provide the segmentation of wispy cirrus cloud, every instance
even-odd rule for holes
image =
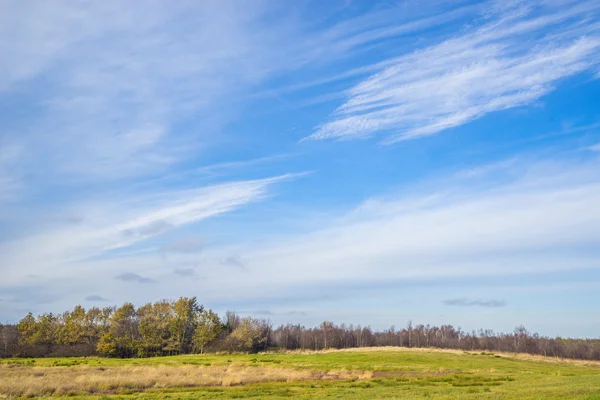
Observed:
[[[467,281],[476,287],[482,279],[492,286],[494,281],[513,276],[515,282],[526,276],[534,283],[537,277],[560,272],[577,274],[578,270],[594,268],[599,262],[600,213],[596,206],[600,201],[600,188],[597,181],[598,158],[582,161],[576,159],[530,162],[521,157],[504,167],[510,170],[508,182],[491,186],[463,187],[454,183],[461,178],[453,174],[433,188],[428,184],[420,195],[397,194],[369,200],[367,206],[360,204],[343,218],[319,219],[320,228],[255,241],[243,235],[238,242],[207,246],[202,254],[183,252],[170,253],[167,259],[151,253],[116,255],[108,259],[96,258],[79,261],[73,267],[90,278],[79,289],[85,294],[96,292],[99,282],[105,282],[104,295],[116,301],[144,302],[155,297],[147,292],[148,285],[133,285],[137,280],[117,281],[111,279],[124,271],[160,281],[160,296],[201,295],[205,304],[239,308],[246,304],[253,304],[252,309],[267,309],[266,303],[287,304],[301,310],[309,302],[318,302],[318,309],[333,313],[340,312],[328,307],[327,302],[356,296],[357,291],[374,296],[376,292],[405,292],[414,284],[426,286],[431,280],[446,289],[449,281],[460,285]],[[469,291],[467,300],[453,302],[458,306],[473,301],[499,300],[511,295],[500,290],[487,294],[479,289]],[[74,274],[65,266],[56,270],[57,289]],[[452,288],[430,299],[437,304],[446,300],[455,300]],[[223,262],[233,256],[234,262],[243,261],[243,268],[224,268]],[[304,317],[299,314],[288,316],[288,321]],[[494,163],[493,174],[497,174],[500,163]],[[127,297],[122,295],[123,285],[127,285]],[[196,276],[206,283],[198,287]],[[81,298],[84,294],[73,292],[71,296]],[[483,165],[479,171],[490,170]],[[65,308],[71,304],[64,299]],[[14,275],[10,270],[7,279]]]
[[[113,181],[163,172],[183,160],[192,159],[218,141],[225,125],[238,114],[235,106],[248,90],[271,78],[307,65],[326,65],[335,60],[368,50],[369,45],[456,19],[474,7],[446,10],[434,2],[429,7],[440,14],[432,17],[425,12],[416,22],[405,15],[419,13],[419,6],[389,7],[328,26],[313,25],[309,29],[297,19],[300,11],[294,7],[275,7],[268,1],[251,4],[230,1],[182,2],[174,5],[166,2],[154,2],[142,11],[113,0],[96,3],[76,3],[64,0],[32,9],[19,1],[6,1],[0,7],[0,51],[4,54],[0,84],[0,97],[27,93],[26,105],[33,111],[25,118],[10,119],[15,138],[24,138],[24,152],[19,164],[27,173],[35,170],[37,183],[64,183],[66,178],[82,181]],[[202,118],[202,129],[180,130],[177,126],[196,118]],[[325,6],[319,13],[324,17],[338,11],[335,7]]]
[[[48,184],[68,181],[115,181],[161,172],[185,160],[197,157],[198,153],[217,142],[224,126],[236,112],[229,106],[239,94],[289,66],[288,58],[280,55],[291,51],[287,35],[273,34],[283,28],[281,23],[269,23],[270,6],[264,2],[248,5],[233,1],[182,2],[175,5],[158,1],[141,10],[111,0],[100,3],[76,3],[66,0],[60,0],[50,5],[42,5],[33,9],[18,1],[4,1],[0,7],[0,51],[7,56],[1,61],[0,98],[17,95],[29,111],[26,117],[14,116],[7,121],[11,138],[23,140],[23,153],[18,165],[27,172],[35,171],[36,181]],[[175,127],[191,118],[203,118],[202,129],[182,130]]]
[[[498,162],[485,165],[481,165],[470,169],[458,171],[457,175],[458,177],[467,178],[475,178],[481,176],[487,176],[495,171],[504,171],[517,163],[517,159],[513,158],[511,159],[503,160]]]
[[[369,200],[367,206],[359,205],[344,217],[320,220],[321,228],[255,242],[247,238],[239,242],[207,247],[202,254],[178,253],[170,255],[168,260],[145,253],[127,256],[81,261],[77,267],[102,280],[106,271],[127,271],[161,280],[161,293],[198,293],[197,281],[182,278],[191,264],[207,284],[202,286],[202,298],[208,303],[243,304],[264,301],[295,301],[300,304],[315,299],[322,302],[365,290],[410,288],[413,282],[454,282],[502,279],[508,277],[527,276],[534,281],[536,276],[594,268],[599,262],[600,212],[596,206],[600,201],[600,187],[597,181],[598,158],[582,162],[577,160],[525,161],[524,157],[506,166],[509,171],[506,182],[492,186],[462,186],[455,183],[460,177],[450,176],[432,189],[428,184],[420,195],[394,195]],[[490,300],[480,293],[470,292],[467,303],[472,300]],[[131,289],[130,298],[144,298],[144,292]],[[451,290],[435,301],[453,300]],[[501,299],[508,293],[496,291],[491,299]],[[172,275],[173,266],[180,269],[178,278]],[[243,261],[243,269],[237,266],[238,261]],[[107,293],[112,299],[119,294]]]
[[[87,214],[82,222],[75,226],[67,224],[20,239],[0,243],[0,250],[3,256],[0,262],[0,269],[7,284],[11,277],[17,279],[25,274],[48,268],[69,268],[65,266],[91,257],[99,256],[109,251],[128,247],[173,229],[232,211],[250,203],[263,199],[273,184],[294,178],[294,174],[260,180],[231,182],[192,190],[174,191],[157,194],[148,195],[136,200],[129,199],[127,204],[90,205],[86,211],[85,206],[81,211]],[[12,267],[19,265],[18,270]]]
[[[244,181],[221,184],[194,190],[189,190],[177,193],[169,193],[168,197],[174,199],[179,198],[186,199],[181,201],[173,201],[169,206],[154,210],[141,216],[115,226],[116,233],[122,237],[110,248],[116,248],[126,246],[169,229],[201,220],[230,211],[250,202],[261,200],[266,194],[268,187],[273,184],[294,178],[299,175],[289,174],[272,178],[250,181]]]
[[[583,20],[593,15],[597,18],[600,7],[596,2],[574,2],[567,8],[555,8],[542,3],[529,4],[494,13],[478,28],[470,29],[464,34],[394,59],[390,65],[348,90],[347,99],[335,112],[329,121],[316,128],[310,139],[357,138],[377,134],[384,136],[383,143],[389,144],[401,140],[434,134],[469,122],[491,112],[531,104],[554,89],[555,84],[561,79],[588,70],[600,62],[600,27],[597,23],[583,24]]]
[[[328,223],[327,228],[291,237],[284,241],[235,249],[243,257],[246,275],[231,277],[208,272],[207,277],[215,286],[223,285],[234,289],[240,295],[255,296],[259,294],[254,288],[257,282],[272,288],[272,296],[278,291],[283,297],[310,287],[377,284],[403,280],[451,277],[497,276],[514,274],[574,270],[597,265],[600,255],[597,250],[600,214],[594,205],[600,202],[600,189],[596,177],[598,159],[583,163],[567,162],[518,162],[510,164],[507,182],[493,187],[455,187],[447,182],[432,193],[425,193],[421,196],[383,200],[371,199],[368,207],[360,206],[346,218]]]

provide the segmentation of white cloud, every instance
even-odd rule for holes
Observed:
[[[485,165],[478,166],[465,170],[460,171],[457,173],[457,177],[467,178],[474,178],[483,176],[487,176],[492,173],[496,171],[503,171],[515,164],[518,161],[514,158],[510,159],[504,160],[498,162]]]
[[[263,199],[270,185],[293,177],[291,174],[279,177],[259,180],[228,183],[192,190],[167,192],[161,195],[145,196],[140,199],[114,199],[110,205],[81,206],[79,211],[85,216],[81,223],[64,225],[0,244],[0,251],[3,255],[0,264],[4,285],[17,281],[30,274],[37,274],[52,269],[58,275],[63,267],[67,272],[77,267],[77,263],[88,258],[103,255],[106,251],[127,247],[170,230],[234,210],[244,205]]]
[[[566,161],[510,164],[511,175],[518,171],[518,177],[509,182],[493,187],[463,187],[451,177],[433,191],[429,190],[420,196],[396,195],[386,199],[373,198],[341,219],[321,220],[322,229],[259,240],[250,236],[235,243],[205,246],[203,253],[172,252],[166,259],[153,251],[113,257],[109,260],[96,259],[82,260],[71,266],[88,274],[81,286],[82,293],[92,293],[104,288],[103,294],[117,301],[131,300],[139,302],[153,300],[156,294],[132,289],[124,298],[119,288],[100,283],[126,271],[161,281],[161,295],[175,296],[201,293],[203,302],[237,304],[270,298],[288,301],[308,301],[342,293],[348,288],[388,286],[395,282],[418,280],[470,279],[555,272],[597,268],[600,261],[600,209],[600,184],[597,179],[598,159],[584,163]],[[205,281],[200,290],[195,281],[185,282],[171,273],[174,268],[191,268]],[[68,279],[70,270],[62,267],[54,277]],[[231,269],[233,259],[243,262],[244,268]],[[76,231],[67,239],[72,241]]]
[[[592,151],[596,151],[600,152],[600,143],[598,143],[598,144],[590,146],[588,149]]]
[[[2,289],[15,291],[37,285],[45,289],[43,299],[0,304],[0,312],[13,316],[17,307],[43,311],[62,311],[94,292],[117,303],[130,300],[138,304],[164,297],[199,296],[202,302],[212,307],[261,309],[275,301],[283,311],[291,308],[316,309],[307,323],[317,323],[319,318],[334,318],[338,321],[363,323],[374,321],[368,315],[381,313],[379,321],[383,326],[399,318],[387,305],[391,296],[398,296],[410,305],[419,289],[411,282],[431,282],[438,285],[427,290],[430,305],[437,308],[442,300],[466,297],[473,299],[506,298],[511,306],[518,301],[503,288],[509,282],[535,282],[536,278],[571,273],[575,280],[580,269],[597,269],[600,263],[600,186],[597,175],[600,164],[597,158],[586,162],[561,159],[533,162],[520,157],[511,162],[492,164],[495,173],[504,166],[511,181],[484,186],[466,186],[461,174],[435,180],[436,188],[428,182],[405,193],[370,199],[358,205],[343,218],[319,217],[317,229],[280,232],[274,236],[254,232],[251,226],[234,241],[214,242],[211,230],[202,252],[172,251],[167,253],[154,243],[138,250],[113,254],[109,258],[91,257],[112,246],[132,244],[134,237],[122,234],[124,228],[142,230],[140,240],[162,228],[155,222],[167,219],[169,224],[184,223],[207,211],[204,205],[193,211],[159,195],[155,202],[137,211],[135,205],[126,201],[126,212],[88,213],[83,227],[52,231],[2,247]],[[226,189],[215,188],[207,197],[220,198],[214,209],[243,197],[250,201],[263,196],[271,182],[239,182]],[[359,292],[368,299],[364,314],[347,314],[343,311]],[[149,290],[147,285],[134,285],[136,276],[160,282],[160,288]],[[469,290],[456,292],[448,282],[470,282]],[[509,328],[520,320],[507,316],[507,321],[494,327]],[[425,323],[439,321],[435,315],[418,317]],[[216,204],[185,195],[194,204]],[[412,308],[404,318],[414,320],[416,311]],[[110,219],[102,225],[101,217]],[[458,323],[455,317],[446,322]],[[486,172],[489,165],[478,169]],[[176,236],[183,240],[183,231]],[[471,321],[469,326],[480,327]]]
[[[269,287],[269,296],[291,297],[319,287],[340,289],[347,286],[387,283],[399,280],[495,276],[595,268],[600,261],[600,211],[596,205],[600,203],[600,185],[597,181],[598,160],[586,164],[541,163],[531,166],[519,165],[521,178],[494,188],[452,189],[452,184],[438,188],[437,196],[429,194],[413,199],[370,200],[370,205],[340,221],[326,222],[329,227],[306,234],[300,234],[281,241],[249,246],[235,246],[221,250],[207,249],[199,268],[212,287],[204,294],[210,299],[223,301],[222,288],[226,288],[230,301],[232,292],[240,301],[265,296],[264,288]],[[245,269],[235,276],[224,275],[218,264],[221,256],[234,253],[243,256]]]
[[[286,57],[275,57],[285,36],[274,34],[278,26],[262,23],[270,8],[261,3],[247,5],[232,1],[181,2],[175,5],[159,1],[148,4],[142,9],[111,0],[103,2],[73,2],[65,0],[32,8],[20,1],[3,2],[0,11],[0,50],[5,56],[0,64],[0,97],[24,93],[30,94],[28,124],[17,125],[15,137],[23,138],[25,149],[21,164],[36,171],[36,177],[47,182],[64,182],[65,177],[89,180],[104,179],[114,180],[160,171],[179,161],[193,157],[215,141],[228,119],[237,112],[234,106],[237,95],[287,65]],[[202,119],[202,129],[173,129],[191,117]]]
[[[277,73],[303,67],[300,82],[289,76],[280,81],[291,85],[283,90],[295,91],[378,72],[345,93],[349,99],[312,138],[360,136],[387,130],[386,141],[438,132],[493,111],[535,102],[560,79],[588,69],[597,61],[600,44],[597,25],[583,18],[600,7],[596,2],[572,2],[560,12],[553,8],[566,3],[555,1],[534,17],[517,1],[509,8],[498,7],[482,17],[483,25],[464,34],[401,57],[379,60],[372,50],[381,44],[414,46],[413,40],[401,36],[459,20],[482,5],[437,13],[417,2],[407,2],[325,29],[318,28],[327,17],[308,25],[292,11],[276,21],[267,2],[208,1],[150,2],[142,10],[111,0],[98,3],[59,1],[33,8],[20,1],[0,3],[0,50],[5,56],[0,63],[0,96],[27,105],[24,119],[5,118],[6,124],[15,124],[0,139],[0,200],[14,200],[24,184],[39,189],[27,204],[0,212],[12,215],[0,242],[0,288],[18,297],[22,308],[36,301],[44,304],[42,311],[61,311],[84,298],[142,302],[170,296],[199,295],[208,303],[270,297],[305,299],[320,298],[342,288],[405,279],[459,277],[571,269],[597,266],[600,189],[597,183],[598,163],[522,166],[520,158],[474,168],[449,178],[447,183],[421,195],[368,199],[342,218],[334,220],[321,210],[304,211],[301,232],[265,232],[251,225],[237,231],[230,220],[203,233],[188,226],[266,198],[272,185],[292,176],[220,184],[198,189],[198,178],[240,174],[287,156],[283,155],[227,163],[209,147],[214,141],[227,148],[232,142],[221,137],[224,125],[238,115],[247,93]],[[462,187],[511,167],[503,182],[521,172],[522,179],[494,187]],[[269,215],[252,215],[249,220],[290,219],[288,204],[268,209]],[[336,74],[332,62],[351,59],[352,69]],[[177,240],[161,244],[159,235],[179,228]],[[0,304],[0,315],[13,315],[17,309],[13,302]],[[160,293],[130,284],[159,281]],[[121,180],[159,171],[154,179],[134,182]],[[194,158],[183,170],[174,164]],[[331,98],[326,94],[306,101]],[[538,40],[522,40],[533,33]],[[188,117],[202,122],[188,125]],[[365,58],[376,64],[361,65]],[[201,161],[210,148],[210,159]],[[429,41],[425,34],[417,43]]]
[[[589,12],[598,13],[598,3],[580,2],[558,11],[553,9],[540,16],[532,17],[529,8],[518,8],[491,20],[478,29],[435,45],[395,59],[392,64],[347,91],[348,100],[338,108],[330,121],[318,127],[310,138],[316,139],[364,137],[378,132],[386,135],[385,143],[416,137],[434,134],[446,129],[464,124],[491,112],[530,104],[551,91],[558,80],[589,69],[600,61],[600,38],[598,25],[583,20]],[[524,34],[542,36],[536,40],[524,40]]]
[[[142,10],[113,0],[97,3],[82,3],[60,0],[34,9],[19,1],[7,1],[0,5],[0,51],[6,55],[0,64],[0,96],[11,96],[15,93],[29,95],[27,123],[7,122],[16,124],[14,137],[22,139],[24,151],[16,166],[36,181],[26,185],[115,180],[165,171],[179,161],[201,157],[206,149],[218,142],[225,124],[239,113],[238,104],[244,101],[244,93],[274,75],[308,65],[313,68],[367,49],[372,44],[455,20],[481,7],[470,6],[451,9],[434,2],[425,11],[414,5],[388,7],[326,28],[314,26],[309,29],[297,19],[296,8],[273,10],[268,1],[247,5],[232,1],[181,2],[175,5],[159,1],[150,3]],[[202,120],[202,129],[178,129],[189,117]]]
[[[326,28],[313,25],[309,30],[299,19],[297,8],[273,8],[269,1],[247,4],[234,1],[185,1],[175,4],[159,1],[152,2],[141,9],[113,0],[98,2],[77,2],[59,0],[33,9],[21,1],[5,1],[0,6],[0,52],[5,55],[0,63],[0,96],[29,95],[27,123],[16,124],[14,137],[23,138],[24,152],[17,165],[45,185],[75,181],[116,180],[161,172],[180,161],[200,157],[205,150],[219,141],[224,126],[232,118],[237,118],[245,92],[277,74],[308,65],[312,68],[366,49],[374,40],[378,42],[456,19],[471,11],[474,6],[448,10],[433,2],[426,12],[415,6],[389,7]],[[202,129],[179,129],[188,118],[202,120]],[[334,11],[326,7],[321,12],[322,16]]]

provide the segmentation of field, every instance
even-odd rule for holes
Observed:
[[[242,398],[263,399],[318,399],[322,398],[341,399],[481,399],[600,399],[600,363],[554,360],[541,357],[515,356],[486,353],[396,348],[378,348],[350,351],[302,352],[224,355],[200,355],[137,359],[76,358],[8,359],[0,361],[0,398],[11,398],[48,396],[76,399],[238,399]]]

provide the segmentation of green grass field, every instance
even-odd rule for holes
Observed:
[[[46,396],[93,399],[238,399],[242,398],[263,399],[318,399],[322,398],[341,399],[481,399],[600,399],[600,363],[567,362],[531,357],[512,357],[495,355],[490,353],[469,353],[453,351],[394,349],[387,348],[356,351],[339,351],[311,353],[270,353],[251,355],[201,355],[126,360],[97,358],[9,359],[0,361],[0,397],[10,398]]]

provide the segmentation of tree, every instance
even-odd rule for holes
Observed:
[[[37,322],[35,318],[30,311],[26,316],[19,321],[17,327],[20,337],[20,344],[34,344],[34,338],[38,329]]]
[[[31,312],[18,323],[17,327],[20,337],[20,341],[22,344],[35,345],[44,345],[50,347],[57,343],[57,332],[60,326],[59,325],[58,317],[51,313],[46,313],[38,316],[36,320],[33,316]]]
[[[288,324],[273,330],[270,321],[262,319],[242,318],[229,310],[221,323],[217,314],[199,305],[196,299],[183,297],[176,301],[163,300],[145,305],[137,309],[128,302],[119,307],[93,308],[86,310],[80,306],[58,315],[47,313],[36,316],[30,312],[15,325],[0,325],[0,357],[59,355],[71,356],[90,355],[94,347],[100,355],[119,357],[140,357],[187,353],[194,351],[204,353],[207,349],[256,352],[266,350],[272,345],[287,349],[308,348],[312,349],[375,346],[441,347],[467,350],[508,351],[579,359],[600,360],[600,339],[551,338],[528,332],[524,326],[519,326],[511,333],[495,333],[490,330],[481,330],[468,333],[451,325],[433,326],[408,323],[406,328],[397,330],[393,327],[385,331],[375,332],[368,327],[341,324],[337,325],[327,321],[314,328]],[[55,349],[54,344],[63,344]]]
[[[229,333],[233,332],[240,324],[241,322],[241,318],[234,312],[235,311],[227,310],[225,314],[225,321],[224,326],[225,330]]]
[[[174,316],[171,323],[171,348],[179,354],[187,353],[191,350],[193,334],[195,329],[195,323],[197,315],[203,311],[203,306],[198,304],[196,297],[190,298],[182,297],[174,303]]]
[[[241,319],[239,324],[228,337],[230,350],[256,352],[264,350],[268,347],[271,329],[271,325],[269,321],[261,319],[257,319],[248,317]]]
[[[218,315],[209,309],[210,310],[205,310],[198,315],[196,321],[196,326],[193,337],[193,344],[195,351],[198,351],[203,354],[205,346],[213,342],[217,338],[223,327]]]
[[[328,345],[328,336],[333,330],[334,326],[333,322],[329,321],[325,321],[321,323],[321,329],[323,333],[324,341],[324,348],[327,349]]]
[[[18,330],[16,325],[10,325],[8,324],[4,325],[0,324],[0,357],[7,357],[11,356],[16,349],[18,345]]]
[[[86,315],[85,309],[82,306],[78,305],[69,313],[65,313],[62,325],[58,330],[58,344],[72,345],[84,343],[88,340],[87,336]]]
[[[101,331],[99,324],[102,313],[100,309],[96,307],[91,307],[87,312],[85,316],[85,335],[87,343],[91,344],[97,342],[100,336],[102,336],[105,332]]]
[[[110,356],[115,356],[124,358],[128,358],[137,355],[138,339],[138,327],[137,314],[134,305],[130,303],[126,303],[116,310],[110,319],[110,326],[107,332],[101,338],[97,347],[98,352]]]
[[[138,349],[138,355],[143,356],[152,356],[163,355],[169,352],[168,344],[170,336],[169,326],[173,317],[173,307],[171,302],[163,300],[152,304],[148,304],[138,309],[137,311],[139,322],[139,332],[141,336]]]

